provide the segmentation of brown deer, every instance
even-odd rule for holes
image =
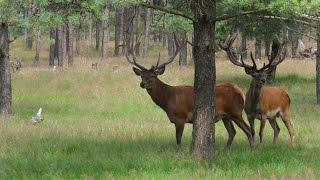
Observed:
[[[229,36],[224,44],[220,44],[220,47],[227,52],[227,55],[229,59],[233,64],[244,68],[246,73],[252,77],[250,87],[246,94],[245,107],[245,111],[248,117],[251,128],[253,138],[255,134],[254,127],[254,118],[261,120],[260,130],[259,135],[260,139],[260,143],[262,142],[263,132],[267,118],[270,124],[274,131],[274,137],[273,142],[275,143],[277,141],[280,129],[276,121],[276,117],[281,117],[283,121],[289,132],[290,137],[291,141],[291,145],[294,146],[294,142],[295,132],[291,123],[290,118],[290,98],[286,91],[278,87],[263,87],[264,83],[265,84],[268,73],[272,70],[285,59],[285,53],[284,44],[280,44],[279,48],[276,55],[271,59],[267,65],[264,64],[262,68],[258,69],[254,58],[253,57],[252,52],[251,54],[252,66],[244,63],[242,56],[241,55],[240,60],[236,57],[236,53],[232,51],[231,47],[237,35],[235,34]]]
[[[133,70],[136,75],[140,76],[142,80],[140,84],[141,88],[146,89],[148,93],[156,104],[165,111],[170,121],[175,124],[176,132],[176,141],[178,145],[180,145],[185,123],[192,123],[192,115],[194,107],[194,88],[191,86],[171,86],[161,81],[158,77],[164,73],[166,65],[172,62],[179,51],[177,47],[174,55],[166,62],[160,65],[159,66],[160,59],[160,55],[156,66],[152,66],[149,70],[136,62],[136,58],[133,53],[131,53],[133,60],[129,60],[128,53],[126,56],[128,62],[134,65]],[[227,148],[231,145],[236,132],[234,127],[232,121],[236,123],[245,133],[249,140],[250,146],[253,146],[253,140],[250,128],[244,121],[242,117],[242,113],[244,106],[244,98],[241,89],[236,85],[229,83],[225,83],[216,85],[216,107],[215,122],[218,122],[221,118],[228,133]]]

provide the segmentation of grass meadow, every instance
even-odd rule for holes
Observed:
[[[180,151],[176,150],[174,125],[170,123],[164,112],[154,104],[146,91],[139,87],[140,78],[135,76],[131,68],[126,62],[124,58],[112,58],[106,63],[101,63],[99,59],[83,58],[75,58],[76,66],[59,71],[51,71],[47,66],[47,48],[43,49],[41,67],[34,68],[31,63],[33,51],[28,51],[21,47],[21,43],[17,42],[12,46],[11,57],[22,57],[24,66],[20,72],[13,74],[13,98],[14,116],[9,120],[0,120],[0,175],[1,179],[21,178],[26,179],[42,178],[59,179],[71,178],[92,179],[96,178],[109,179],[209,179],[219,178],[228,179],[238,178],[261,179],[270,178],[317,179],[320,174],[320,148],[319,144],[320,136],[320,107],[315,104],[315,62],[308,60],[293,60],[289,59],[279,65],[276,86],[280,86],[288,91],[292,104],[292,120],[296,133],[296,148],[291,148],[287,130],[281,120],[277,119],[281,129],[278,144],[272,144],[273,132],[269,124],[265,126],[264,141],[261,145],[256,134],[255,148],[251,149],[244,133],[236,126],[237,134],[229,151],[224,149],[227,139],[227,133],[221,121],[216,124],[216,155],[213,161],[195,161],[189,154],[192,130],[192,125],[187,125],[182,140],[182,147]],[[226,60],[224,56],[217,56],[217,82],[232,82],[237,84],[245,91],[249,88],[250,79],[241,68],[236,67]],[[179,68],[176,62],[168,67],[160,79],[171,85],[193,85],[193,67]],[[35,126],[27,122],[41,106],[43,110],[44,122]],[[99,62],[99,68],[97,72],[91,70],[91,62]],[[146,65],[156,61],[156,52],[153,57],[145,61]],[[260,122],[256,119],[256,132],[258,130]],[[243,119],[247,122],[245,114]]]

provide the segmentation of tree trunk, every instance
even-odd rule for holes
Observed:
[[[117,7],[116,9],[115,20],[115,48],[114,52],[115,56],[119,56],[120,48],[121,34],[122,18],[122,11],[123,11],[122,9]]]
[[[123,20],[122,25],[122,54],[125,54],[126,44],[126,39],[128,28],[127,30],[128,12],[128,8],[124,8],[123,10],[122,17],[122,22]]]
[[[149,46],[150,32],[152,20],[152,12],[153,10],[148,8],[146,9],[145,18],[145,23],[144,36],[143,53],[143,58],[144,58],[148,57],[149,53]]]
[[[27,31],[27,36],[26,40],[27,48],[31,50],[33,46],[33,29],[32,27],[28,27],[26,31]],[[34,15],[35,11],[35,4],[34,0],[33,0],[30,5],[28,9],[27,14],[28,17],[32,17]]]
[[[292,45],[291,47],[292,49],[292,58],[296,58],[297,56],[297,51],[299,42],[299,38],[297,38],[299,37],[295,38],[291,41]]]
[[[52,67],[54,66],[54,62],[56,57],[55,52],[55,43],[51,42],[54,40],[55,40],[55,34],[56,36],[55,28],[51,28],[50,31],[50,45],[49,60],[49,66]]]
[[[66,26],[67,30],[66,28],[66,48],[68,59],[68,66],[73,66],[74,62],[73,53],[73,32],[72,25],[69,21]]]
[[[280,44],[279,40],[277,39],[273,41],[272,45],[271,54],[271,58],[269,59],[275,59],[273,58],[277,55]],[[276,65],[269,74],[268,73],[267,80],[269,82],[271,82],[275,80],[276,70]]]
[[[125,13],[126,17],[125,16],[126,21],[124,23],[126,24],[125,43],[125,54],[132,49],[133,30],[133,19],[134,11],[133,7],[130,7],[126,8],[127,13]]]
[[[316,88],[317,100],[317,104],[320,104],[320,29],[319,27],[317,34],[317,46],[316,63]]]
[[[97,19],[96,22],[95,31],[96,29],[95,38],[96,42],[96,46],[95,47],[97,51],[99,50],[100,46],[100,27],[101,21]]]
[[[11,77],[10,67],[9,56],[9,32],[8,25],[5,23],[0,23],[0,85],[0,111],[1,115],[5,117],[9,117],[12,113],[12,96]]]
[[[268,57],[270,56],[270,43],[266,41],[265,42],[265,56]]]
[[[109,39],[109,28],[108,30],[109,26],[109,14],[108,3],[104,5],[103,10],[104,14],[104,18],[102,24],[103,28],[103,32],[102,49],[102,60],[105,60],[108,56],[107,52]]]
[[[65,44],[63,28],[64,27],[60,26],[57,28],[58,40],[58,67],[63,67],[64,61],[64,52],[65,54],[64,50]]]
[[[135,19],[134,17],[133,29],[134,33],[133,34],[133,39],[135,35],[135,37],[134,42],[135,40],[135,54],[136,56],[140,56],[140,44],[141,44],[140,40],[141,36],[139,32],[140,15],[140,6],[135,6],[134,11],[134,15]]]
[[[183,30],[182,32],[181,30],[180,37],[181,47],[179,55],[179,65],[182,66],[186,66],[187,64],[187,41],[186,43],[187,39],[187,32]]]
[[[168,35],[168,54],[170,57],[174,55],[175,49],[174,35],[173,32],[170,32]]]
[[[76,34],[76,55],[79,56],[80,54],[80,48],[81,34],[81,23],[77,29]]]
[[[256,38],[255,45],[255,59],[261,59],[261,39],[260,38]]]
[[[40,58],[41,44],[41,28],[40,25],[37,29],[37,37],[36,50],[34,62],[34,65],[37,66],[39,65]]]
[[[245,60],[247,57],[247,39],[243,34],[242,36],[241,45],[241,50],[242,56]]]
[[[192,11],[194,12],[195,20],[193,23],[194,33],[194,42],[193,52],[195,67],[195,78],[194,82],[195,98],[195,105],[193,115],[193,121],[192,150],[192,154],[197,157],[209,159],[214,156],[214,125],[215,103],[215,85],[216,81],[215,74],[215,58],[214,54],[215,22],[214,23],[216,7],[214,1],[191,1]]]

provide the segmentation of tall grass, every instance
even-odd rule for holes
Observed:
[[[320,115],[319,106],[315,105],[315,75],[314,71],[315,63],[311,61],[288,60],[279,66],[276,86],[280,86],[287,90],[292,100],[292,121],[297,134],[297,147],[290,148],[288,132],[279,118],[278,120],[281,130],[278,144],[272,144],[273,132],[270,125],[266,126],[263,144],[256,142],[255,147],[251,149],[244,133],[236,126],[237,134],[229,151],[224,149],[227,139],[227,134],[221,122],[216,123],[216,150],[215,159],[210,162],[203,162],[195,161],[189,154],[191,139],[192,125],[187,125],[183,138],[181,151],[177,151],[175,143],[175,134],[174,125],[170,123],[164,112],[155,105],[145,90],[139,87],[140,80],[122,58],[112,58],[110,63],[100,63],[98,72],[91,71],[90,62],[95,60],[86,60],[76,59],[77,63],[76,67],[65,70],[54,72],[44,66],[39,68],[27,67],[17,73],[13,74],[13,97],[14,115],[12,120],[0,120],[0,178],[7,178],[104,178],[161,179],[202,178],[206,179],[221,178],[309,178],[313,179],[319,176],[320,164],[320,154],[319,139],[320,127],[318,123]],[[218,57],[217,68],[217,82],[232,82],[237,84],[244,90],[248,89],[250,79],[241,68],[235,67],[227,61]],[[193,67],[181,68],[174,64],[167,67],[167,71],[159,78],[170,85],[193,84]],[[43,115],[45,120],[41,124],[34,126],[26,122],[35,114],[39,107],[43,107]],[[257,127],[260,121],[256,120]]]

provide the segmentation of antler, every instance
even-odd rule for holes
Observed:
[[[236,53],[231,49],[231,47],[233,43],[236,38],[237,34],[236,33],[232,33],[234,34],[228,36],[226,40],[223,44],[221,42],[219,45],[221,49],[225,50],[230,61],[234,64],[238,66],[243,67],[246,69],[248,69],[259,72],[266,70],[267,70],[276,66],[282,62],[285,58],[286,52],[282,50],[284,50],[284,46],[285,42],[280,44],[278,49],[277,54],[274,58],[270,60],[268,64],[263,66],[262,68],[258,70],[256,62],[253,56],[253,54],[251,51],[251,58],[253,66],[252,66],[245,64],[241,54],[240,60],[236,57]]]
[[[160,65],[159,66],[160,58],[160,53],[159,56],[157,63],[155,67],[156,69],[160,69],[169,64],[172,63],[175,58],[179,52],[181,48],[180,42],[179,41],[176,37],[175,33],[173,33],[174,37],[174,41],[175,41],[176,48],[175,52],[173,56],[169,57],[168,61]]]
[[[226,51],[228,57],[231,62],[235,65],[246,68],[254,68],[244,63],[242,55],[240,57],[240,61],[239,59],[236,55],[236,54],[232,49],[232,45],[235,40],[237,36],[237,33],[235,33],[228,35],[228,36],[224,43],[219,43],[220,48]],[[254,65],[255,67],[255,62]]]
[[[279,47],[278,48],[276,56],[274,56],[274,58],[269,60],[269,63],[266,65],[265,65],[260,69],[257,71],[264,71],[264,70],[272,68],[276,66],[282,62],[284,61],[282,60],[284,60],[286,56],[286,52],[284,47],[285,43],[280,43]]]
[[[139,38],[138,36],[137,43],[138,44],[133,45],[133,49],[128,50],[125,55],[127,60],[130,64],[132,64],[142,70],[146,70],[146,68],[136,62],[136,60],[135,51],[138,45],[139,42],[140,44],[140,40],[142,33],[141,34]],[[132,56],[132,59],[134,60],[130,61],[128,53],[129,54],[133,55]]]

